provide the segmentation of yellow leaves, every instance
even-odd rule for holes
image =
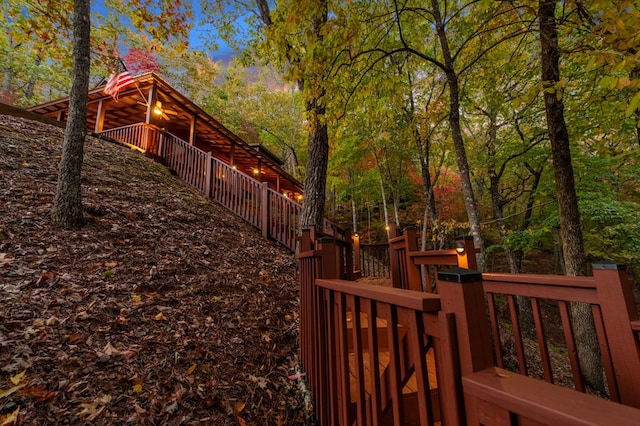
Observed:
[[[20,407],[17,408],[11,413],[4,415],[0,416],[0,426],[13,426],[18,424],[18,416],[20,409]]]
[[[79,417],[86,417],[85,421],[91,422],[97,418],[99,414],[103,411],[106,405],[110,403],[112,399],[110,395],[104,395],[97,398],[90,403],[81,403],[80,406],[83,409],[76,415]]]
[[[117,266],[117,262],[114,261],[104,262],[104,266],[108,268],[113,268]]]
[[[144,380],[143,378],[136,375],[133,379],[132,382],[133,382],[132,391],[135,393],[141,393],[143,389]]]
[[[629,103],[625,111],[626,116],[628,117],[635,113],[638,108],[640,105],[640,91],[633,96],[633,97]]]
[[[1,399],[12,394],[26,386],[26,384],[21,384],[23,385],[15,386],[14,387],[4,390],[0,390],[0,399]]]
[[[140,295],[132,295],[131,299],[131,303],[135,305],[143,303],[142,302],[142,296]]]
[[[22,381],[26,374],[26,370],[19,373],[14,376],[10,377],[11,382],[15,385],[20,385],[18,384]]]
[[[168,319],[164,314],[163,312],[159,312],[159,313],[155,315],[152,319],[155,321],[167,321]]]

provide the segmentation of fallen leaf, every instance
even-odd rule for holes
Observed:
[[[79,343],[79,342],[83,340],[83,335],[80,333],[72,333],[68,338],[68,343],[73,344]]]
[[[22,380],[26,374],[26,370],[22,371],[22,372],[11,377],[10,378],[11,381],[14,385],[18,385]]]
[[[187,374],[187,376],[192,374],[195,370],[197,368],[197,364],[193,364],[187,371],[186,376]]]
[[[113,261],[109,262],[105,262],[104,265],[105,267],[109,268],[113,268],[117,266],[117,262]]]
[[[6,390],[0,390],[0,399],[10,395],[26,386],[26,384],[22,384],[24,385],[15,386]]]
[[[243,411],[246,405],[244,402],[240,401],[238,401],[235,406],[235,413],[238,414]]]
[[[134,393],[141,393],[142,391],[143,385],[141,384],[135,384],[132,389]]]
[[[158,321],[166,321],[167,319],[163,312],[161,312],[157,314],[153,317],[153,320]]]
[[[1,415],[0,418],[0,425],[3,426],[14,426],[18,424],[18,415],[20,410],[20,406],[14,411],[6,415]]]
[[[110,342],[108,342],[103,349],[102,352],[110,356],[120,355],[120,351],[113,347]]]
[[[24,389],[20,391],[20,395],[28,396],[34,398],[39,402],[43,402],[52,399],[56,396],[56,392],[50,391],[46,387],[42,386],[33,386]]]
[[[76,415],[79,417],[83,417],[88,416],[85,421],[91,422],[103,411],[106,406],[112,399],[110,395],[104,395],[97,398],[90,403],[81,403],[80,405],[83,409]]]

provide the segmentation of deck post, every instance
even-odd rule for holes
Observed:
[[[321,272],[319,278],[332,279],[342,278],[341,273],[341,263],[338,254],[338,249],[335,238],[331,237],[323,237],[317,240],[318,245],[318,249],[322,251],[322,261]]]
[[[482,274],[476,271],[455,267],[447,271],[438,272],[437,283],[441,301],[442,311],[446,313],[454,313],[461,371],[462,375],[469,374],[490,367],[494,365],[491,344],[491,339],[485,306],[485,301],[482,280]]]
[[[269,203],[268,182],[262,182],[261,201],[261,224],[262,234],[264,238],[269,238]]]
[[[640,408],[640,354],[640,345],[632,329],[631,322],[638,320],[638,313],[634,299],[632,286],[624,266],[613,263],[600,263],[591,265],[607,337],[611,351],[611,355],[615,378],[618,385],[620,400],[622,404]]]
[[[457,253],[458,257],[458,266],[466,269],[477,270],[477,263],[475,247],[474,242],[472,236],[460,236],[455,238],[456,248]]]
[[[207,151],[206,162],[206,171],[205,180],[206,178],[205,185],[205,194],[207,198],[211,198],[212,175],[212,156],[210,150],[208,153]]]
[[[352,235],[353,246],[354,264],[354,271],[356,275],[355,279],[361,277],[361,263],[360,242],[360,238],[357,233]]]
[[[410,252],[418,251],[417,236],[417,231],[415,227],[411,226],[404,229],[405,242],[404,240],[405,247],[404,254],[406,266],[407,276],[405,277],[407,281],[406,285],[409,290],[423,291],[421,272],[420,267],[413,262],[409,255]]]

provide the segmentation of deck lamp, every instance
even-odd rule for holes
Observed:
[[[455,243],[455,249],[458,254],[463,254],[465,251],[465,244],[464,240],[457,240]]]

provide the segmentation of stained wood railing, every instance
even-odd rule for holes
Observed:
[[[302,239],[304,249],[299,255],[301,295],[301,357],[316,404],[316,411],[320,424],[446,424],[450,425],[557,424],[575,425],[602,424],[633,425],[640,416],[640,349],[638,343],[640,325],[629,281],[623,268],[609,264],[593,265],[593,277],[568,278],[563,276],[484,274],[458,267],[439,267],[434,284],[437,294],[394,288],[378,287],[345,280],[344,262],[336,259],[350,252],[333,238],[312,240],[308,231]],[[517,316],[516,296],[528,296],[532,302],[538,340],[546,343],[544,315],[537,306],[555,301],[561,305],[576,302],[587,303],[594,315],[611,401],[526,376],[526,367],[516,372],[504,370],[500,360],[504,352],[496,338],[504,333],[497,314],[497,297],[505,298],[505,310]],[[414,270],[420,263],[437,262],[438,253],[406,251],[405,257],[412,260]],[[568,309],[560,306],[560,323],[571,329]],[[539,349],[544,363],[550,352],[541,343]],[[569,346],[574,335],[565,331],[570,352],[576,352]],[[519,361],[526,366],[526,355],[522,348]],[[443,365],[442,353],[448,352],[449,364]],[[573,367],[578,376],[579,362],[574,355]],[[445,263],[455,255],[448,253],[440,261]],[[550,367],[544,367],[544,376],[552,376]],[[409,280],[422,279],[416,275],[406,274]],[[521,334],[516,326],[511,325],[514,334]]]
[[[574,389],[586,393],[587,387],[583,380],[570,304],[580,302],[593,317],[598,347],[590,349],[600,353],[610,400],[640,408],[640,347],[633,329],[633,323],[638,317],[631,286],[625,271],[618,264],[593,264],[593,277],[576,277],[524,274],[482,274],[483,286],[488,300],[489,316],[493,336],[510,335],[513,339],[513,350],[517,363],[517,370],[520,374],[529,375],[530,365],[525,348],[525,338],[516,297],[521,296],[528,298],[534,322],[535,336],[531,336],[537,347],[535,359],[539,359],[545,382],[553,383],[557,381],[552,366],[551,351],[555,351],[556,357],[569,366]],[[500,338],[493,338],[493,344],[497,367],[505,368],[506,351]],[[563,340],[551,343],[547,335],[552,325]],[[504,316],[499,314],[498,303],[506,303]],[[566,356],[560,358],[557,347],[566,347]]]
[[[208,197],[216,201],[262,231],[263,236],[276,240],[293,251],[297,244],[301,205],[268,187],[267,183],[261,182],[229,165],[183,140],[154,126],[141,123],[124,127],[103,131],[101,134],[158,157],[162,161],[182,179]],[[325,219],[323,233],[349,238],[342,229]]]
[[[158,140],[162,130],[155,126],[143,123],[139,123],[118,128],[111,129],[103,131],[100,134],[107,137],[123,142],[144,151],[150,150]]]

